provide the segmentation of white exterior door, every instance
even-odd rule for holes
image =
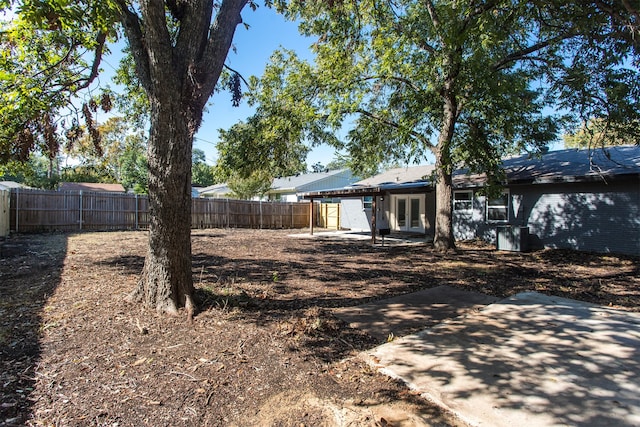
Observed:
[[[424,232],[425,230],[425,215],[424,197],[420,195],[410,196],[401,195],[399,196],[393,196],[392,201],[393,199],[391,217],[392,226],[397,230],[401,231]]]

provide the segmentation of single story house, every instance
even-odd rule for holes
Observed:
[[[617,146],[604,149],[582,150],[571,149],[548,152],[536,158],[527,155],[503,159],[503,166],[506,176],[503,190],[498,197],[487,198],[482,191],[485,181],[483,175],[469,175],[461,170],[454,172],[452,201],[454,234],[457,240],[478,239],[496,243],[503,249],[518,250],[547,247],[640,255],[640,146]],[[342,227],[370,231],[388,226],[392,231],[424,233],[428,239],[433,237],[435,218],[435,187],[431,178],[435,166],[422,166],[389,171],[347,187],[328,191],[305,193],[304,197],[311,200],[321,197],[342,197]]]
[[[31,188],[27,186],[21,183],[20,183],[13,181],[0,181],[0,191],[9,191],[12,189],[28,189]]]
[[[339,170],[327,171],[315,173],[299,174],[291,176],[274,179],[270,189],[266,194],[265,199],[271,201],[296,202],[300,200],[299,193],[309,191],[318,191],[326,189],[342,187],[352,184],[357,178],[353,177],[351,173],[348,169],[341,169]],[[218,198],[230,198],[233,192],[226,183],[221,183],[198,189],[199,197]]]
[[[229,198],[232,192],[226,183],[219,183],[221,184],[216,184],[202,188],[197,188],[198,196],[206,198]]]
[[[267,199],[271,201],[296,202],[301,200],[300,193],[343,187],[350,185],[358,179],[353,176],[349,169],[339,169],[321,172],[301,174],[274,179],[271,188],[267,193]]]
[[[124,193],[126,192],[124,188],[121,184],[107,183],[95,183],[73,182],[60,182],[58,189],[60,191],[76,191],[99,192],[109,192]]]

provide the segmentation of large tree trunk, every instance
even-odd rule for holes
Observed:
[[[181,307],[185,307],[190,320],[194,312],[191,255],[191,163],[193,138],[202,120],[202,112],[218,81],[237,25],[242,22],[240,13],[248,0],[224,0],[218,3],[207,0],[193,0],[186,2],[141,0],[137,9],[123,0],[118,0],[122,21],[136,66],[136,73],[148,96],[151,109],[151,126],[148,147],[150,216],[149,246],[143,271],[137,286],[130,296],[131,300],[140,302],[163,313],[176,314]],[[167,28],[167,24],[172,18],[180,30]],[[214,4],[216,13],[213,18]]]
[[[190,318],[194,312],[191,255],[191,162],[193,132],[187,112],[181,110],[181,101],[179,97],[167,97],[152,107],[150,137],[148,147],[150,220],[149,243],[144,268],[137,287],[131,295],[132,299],[140,302],[163,313],[177,314],[178,308],[185,307]]]
[[[438,167],[437,173],[436,196],[436,213],[435,224],[434,247],[435,249],[443,252],[455,249],[455,241],[453,233],[452,212],[452,179],[451,174],[446,172]]]
[[[443,121],[441,127],[435,154],[436,158],[436,175],[437,179],[436,188],[436,210],[434,244],[435,249],[441,251],[455,250],[455,241],[453,233],[452,214],[452,173],[453,167],[451,157],[451,143],[453,138],[457,114],[457,105],[455,97],[451,90],[454,81],[451,78],[445,85],[443,92],[444,103],[443,104]]]

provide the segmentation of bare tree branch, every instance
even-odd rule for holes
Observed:
[[[399,124],[397,122],[382,118],[366,110],[362,109],[357,109],[355,112],[387,126],[395,129],[402,130],[400,129],[406,130]],[[435,146],[423,135],[410,129],[409,134],[430,149],[435,149]]]
[[[532,54],[561,41],[575,37],[578,34],[571,32],[567,32],[567,33],[559,35],[550,39],[536,43],[526,48],[513,52],[502,59],[493,64],[491,67],[494,71],[499,71],[507,68],[515,62],[528,58],[528,55]]]
[[[249,84],[245,78],[243,77],[241,73],[240,73],[236,70],[230,67],[226,64],[224,64],[224,68],[225,68],[231,72],[239,76],[240,79],[244,82],[246,86],[249,86]]]

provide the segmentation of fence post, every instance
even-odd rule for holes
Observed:
[[[314,229],[314,205],[313,198],[310,198],[310,206],[309,221],[310,235],[313,235]]]
[[[83,193],[82,189],[79,193],[79,229],[82,230],[83,214]]]
[[[18,233],[19,233],[19,197],[20,189],[18,188],[19,189],[15,189],[16,193],[16,208],[15,213],[16,211],[15,226],[15,232]]]
[[[138,208],[138,196],[139,195],[135,194],[135,224],[134,229],[137,231],[139,228]]]
[[[230,228],[230,209],[229,200],[230,199],[226,198],[226,212],[227,224],[227,228]]]

